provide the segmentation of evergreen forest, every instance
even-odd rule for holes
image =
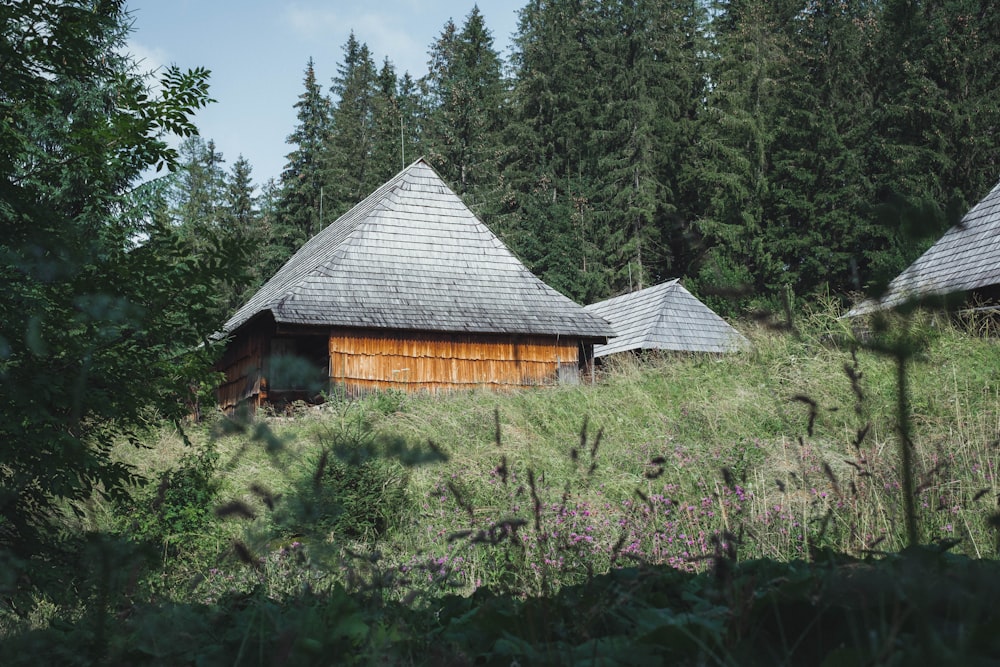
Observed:
[[[486,17],[475,7],[460,23],[448,22],[429,45],[427,72],[401,74],[352,32],[331,81],[318,80],[316,62],[304,62],[303,91],[294,104],[298,123],[289,130],[287,164],[279,179],[257,191],[248,180],[249,166],[237,161],[228,175],[209,141],[194,137],[184,152],[171,210],[174,222],[198,235],[205,224],[254,242],[249,282],[227,286],[224,311],[271,274],[305,239],[335,219],[411,161],[422,154],[483,221],[544,281],[584,304],[677,277],[722,314],[735,315],[781,301],[875,290],[916,258],[993,185],[998,175],[998,83],[994,57],[1000,47],[1000,16],[979,0],[729,0],[549,0],[525,3],[509,60],[500,58]]]

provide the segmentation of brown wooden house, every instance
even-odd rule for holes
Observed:
[[[220,407],[229,410],[239,405],[313,398],[322,391],[342,391],[352,394],[388,389],[437,391],[481,387],[508,388],[578,381],[593,359],[593,344],[604,344],[613,333],[609,324],[551,288],[526,269],[423,159],[416,161],[307,242],[223,327],[229,342],[219,366],[226,376],[217,393]]]

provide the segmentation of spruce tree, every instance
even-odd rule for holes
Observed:
[[[696,116],[705,96],[706,78],[702,63],[706,47],[704,10],[696,0],[624,0],[593,2],[564,0],[560,2],[532,3],[522,11],[516,54],[515,119],[508,136],[514,151],[505,164],[504,177],[515,193],[510,199],[509,218],[528,259],[580,300],[593,300],[651,284],[675,275],[675,266],[688,267],[696,253],[689,220],[697,205],[687,166],[696,133]]]
[[[604,243],[611,250],[612,290],[637,289],[673,276],[675,252],[685,258],[684,226],[679,216],[685,205],[681,201],[681,172],[694,131],[695,110],[704,96],[705,80],[698,61],[704,48],[702,12],[697,4],[666,0],[625,0],[602,4],[598,13],[600,27],[594,39],[598,87],[593,91],[599,115],[594,120],[596,182],[595,205],[604,224]]]
[[[267,275],[274,272],[303,243],[333,219],[324,208],[325,184],[328,177],[328,164],[326,153],[331,130],[332,106],[317,82],[313,59],[309,58],[305,72],[304,88],[295,105],[298,124],[286,140],[292,147],[280,180],[280,194],[272,236],[278,247],[265,263]]]
[[[716,3],[711,29],[717,54],[709,67],[711,86],[699,124],[698,145],[690,175],[703,195],[702,212],[695,223],[708,248],[697,278],[706,291],[753,292],[757,302],[770,303],[776,296],[766,288],[778,280],[782,267],[762,233],[765,225],[764,205],[771,185],[771,153],[777,127],[776,107],[786,79],[789,60],[787,36],[780,28],[786,7],[766,0],[730,0]],[[707,297],[709,305],[724,313],[734,313],[748,302]]]
[[[879,74],[875,87],[874,122],[878,143],[872,146],[872,178],[879,185],[880,219],[884,224],[882,242],[868,251],[872,274],[885,279],[896,274],[924,250],[973,203],[982,197],[996,181],[1000,154],[995,129],[1000,121],[1000,103],[996,94],[1000,81],[995,62],[1000,54],[1000,18],[993,3],[982,0],[944,0],[936,3],[917,0],[884,0],[875,49]],[[920,224],[900,224],[917,220]]]
[[[598,114],[591,93],[598,85],[591,41],[597,3],[590,0],[559,0],[545,2],[535,1],[522,8],[513,57],[515,80],[512,96],[514,121],[504,134],[511,152],[504,158],[503,177],[512,192],[504,201],[502,226],[505,238],[533,271],[554,287],[579,300],[588,301],[607,294],[608,270],[598,228],[594,230],[593,205],[595,188],[593,120]]]
[[[450,19],[430,51],[430,72],[421,82],[425,91],[427,110],[424,137],[429,159],[442,176],[479,215],[496,207],[493,201],[497,195],[499,163],[503,150],[501,134],[505,116],[505,86],[502,61],[493,44],[493,38],[478,7],[474,7],[459,31]]]
[[[377,73],[368,45],[358,41],[352,30],[344,47],[344,61],[338,65],[337,74],[333,80],[332,91],[335,101],[332,116],[332,129],[325,148],[330,167],[326,180],[328,188],[329,213],[334,219],[366,196],[381,184],[379,171],[373,163],[374,123],[375,102],[378,89]]]
[[[419,86],[409,72],[405,72],[398,80],[396,98],[399,112],[402,122],[402,140],[401,144],[402,164],[409,164],[426,152],[423,139],[424,117]]]
[[[226,176],[223,167],[225,161],[223,155],[217,151],[213,140],[206,141],[197,135],[184,140],[179,148],[180,167],[172,182],[172,216],[181,236],[188,244],[193,254],[201,254],[209,250],[208,245],[220,230]]]
[[[382,183],[405,166],[405,129],[406,121],[403,117],[403,101],[400,96],[399,85],[393,64],[387,57],[378,73],[376,93],[373,100],[372,123],[372,162],[373,180]],[[411,152],[411,158],[417,158]]]
[[[873,136],[871,84],[879,74],[872,69],[876,16],[872,4],[866,0],[824,0],[815,2],[784,23],[790,57],[784,84],[774,112],[777,121],[771,153],[770,187],[764,201],[763,236],[770,251],[783,268],[759,286],[773,293],[789,286],[796,294],[806,296],[818,290],[844,294],[858,287],[859,274],[866,273],[865,250],[877,241],[870,214],[874,189],[868,175],[867,152]]]
[[[256,189],[252,181],[252,167],[247,159],[241,155],[234,163],[228,175],[220,220],[223,242],[242,248],[246,261],[243,265],[243,270],[229,275],[220,290],[222,296],[221,305],[224,321],[253,294],[252,293],[271,275],[263,272],[267,269],[265,259],[268,253],[267,248],[271,244],[270,231],[264,224],[258,205],[258,198],[255,194]]]

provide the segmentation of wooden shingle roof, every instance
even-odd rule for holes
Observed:
[[[277,323],[429,331],[561,335],[603,340],[614,334],[609,324],[536,278],[470,210],[422,158],[413,163],[303,245],[273,277],[223,326],[229,334],[257,315],[269,311]]]
[[[678,280],[674,280],[587,306],[586,310],[602,317],[611,323],[618,335],[606,344],[595,346],[595,358],[621,352],[639,349],[702,352],[732,352],[747,344],[746,339],[714,312],[685,289]]]
[[[964,216],[958,225],[951,228],[930,248],[890,283],[885,294],[880,299],[865,301],[848,314],[855,315],[878,309],[894,308],[911,298],[969,291],[1000,284],[1000,182]]]

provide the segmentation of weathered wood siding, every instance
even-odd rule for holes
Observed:
[[[325,329],[277,326],[269,317],[242,328],[216,367],[226,375],[217,392],[219,407],[229,413],[243,404],[253,410],[270,400],[280,402],[297,398],[310,400],[309,396],[282,386],[277,376],[269,378],[275,354],[281,355],[293,342],[296,354],[322,366],[329,376],[329,389],[346,391],[350,396],[386,389],[435,392],[483,387],[501,389],[580,382],[580,358],[588,361],[582,372],[587,375],[594,345],[575,338],[518,335],[430,333],[365,329]],[[315,345],[319,333],[328,344],[328,355],[325,360],[317,357],[327,351]]]
[[[351,393],[391,389],[432,392],[480,387],[507,388],[555,384],[578,377],[579,343],[578,339],[537,336],[481,335],[434,333],[388,332],[373,330],[335,330],[330,334],[330,383]]]
[[[229,343],[223,356],[215,367],[226,375],[223,382],[216,390],[218,406],[229,413],[244,402],[252,409],[258,407],[261,402],[266,399],[266,383],[263,370],[270,350],[270,343],[274,328],[273,321],[265,320],[242,329],[234,340]]]

